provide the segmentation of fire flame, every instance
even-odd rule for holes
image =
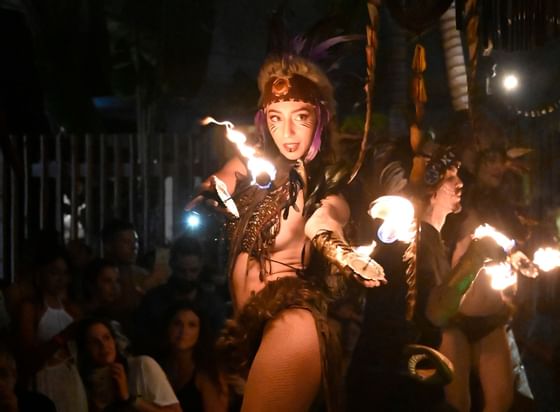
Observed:
[[[549,247],[544,248],[539,248],[534,254],[533,261],[542,271],[548,272],[560,266],[560,250]]]
[[[263,189],[268,188],[276,176],[276,169],[271,162],[263,158],[255,156],[256,149],[246,144],[247,137],[241,132],[235,129],[233,123],[229,121],[218,121],[211,117],[207,117],[201,120],[202,125],[214,124],[224,126],[226,127],[226,135],[227,139],[236,145],[241,155],[248,159],[247,166],[252,178],[251,184],[255,184]],[[267,175],[267,179],[264,179],[265,183],[261,180],[262,175]],[[259,182],[257,182],[257,178],[259,178]]]
[[[473,238],[480,239],[486,237],[490,237],[494,239],[498,245],[502,247],[506,253],[509,253],[515,245],[515,241],[509,238],[500,232],[499,232],[493,227],[487,224],[479,226],[474,230]]]
[[[490,264],[484,267],[486,274],[491,277],[491,287],[496,290],[502,290],[517,283],[517,275],[512,269],[511,265],[505,261],[500,263]]]
[[[409,243],[412,241],[416,233],[414,221],[414,208],[411,202],[404,197],[396,196],[382,196],[372,202],[369,212],[369,215],[374,219],[378,218],[384,220],[378,231],[378,238],[385,243],[392,243],[397,240]]]
[[[353,248],[355,252],[362,256],[369,258],[373,251],[377,245],[375,241],[376,240],[373,240],[370,245],[366,245],[358,246]]]

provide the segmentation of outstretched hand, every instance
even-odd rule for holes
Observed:
[[[215,212],[226,215],[230,213],[227,210],[217,199],[217,197],[210,192],[205,191],[198,195],[193,198],[184,208],[185,211],[191,211],[199,207],[205,207],[209,209],[213,212]]]
[[[369,288],[378,286],[387,283],[383,267],[374,260],[370,258],[351,251],[345,258],[347,265],[346,267],[354,279],[364,286]]]
[[[188,212],[198,207],[205,207],[212,212],[218,213],[227,217],[232,217],[236,215],[228,209],[226,203],[228,202],[233,202],[229,194],[226,195],[226,202],[221,199],[218,190],[224,191],[225,184],[219,180],[216,176],[211,176],[213,177],[203,183],[198,194],[184,207],[184,210]],[[220,183],[222,187],[217,187]]]
[[[366,287],[374,287],[386,283],[384,271],[380,265],[368,256],[358,253],[349,246],[347,242],[331,230],[320,230],[312,237],[312,242],[316,249],[325,257],[327,261],[334,265],[343,273],[349,277],[353,278]]]
[[[208,179],[207,181],[203,182],[198,191],[197,195],[192,199],[188,202],[184,208],[185,211],[190,211],[200,206],[209,206],[213,208],[219,207],[219,199],[216,192],[215,182],[214,179]]]

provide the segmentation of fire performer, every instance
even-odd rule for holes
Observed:
[[[460,309],[444,330],[441,350],[455,364],[456,376],[453,382],[446,387],[446,399],[459,411],[469,411],[471,407],[471,372],[475,370],[481,385],[484,410],[508,410],[512,405],[514,393],[514,382],[512,362],[506,327],[511,315],[509,304],[504,301],[502,292],[491,287],[490,276],[481,275],[474,283],[472,289],[461,303]],[[465,207],[460,217],[461,221],[457,243],[453,253],[453,264],[456,264],[472,242],[473,229],[483,223],[488,223],[503,233],[518,241],[526,240],[528,232],[515,212],[511,199],[511,191],[506,195],[502,188],[508,161],[505,150],[497,147],[492,147],[479,153],[475,169],[475,182],[467,193]]]
[[[277,170],[275,179],[269,182],[261,175],[251,181],[250,163],[238,157],[232,159],[210,179],[202,185],[207,194],[213,192],[215,184],[224,182],[235,203],[235,216],[229,215],[227,226],[230,242],[230,284],[235,310],[234,319],[229,322],[219,344],[230,360],[230,371],[246,377],[242,411],[307,411],[317,402],[324,402],[330,412],[340,410],[340,355],[337,350],[337,338],[328,325],[326,310],[332,291],[326,281],[332,268],[357,280],[367,287],[377,286],[385,282],[383,270],[376,262],[356,253],[345,241],[343,230],[349,218],[349,206],[341,190],[348,180],[349,168],[339,167],[335,160],[333,148],[333,122],[335,107],[332,86],[326,75],[316,64],[300,56],[286,54],[270,57],[261,68],[258,80],[261,96],[255,121],[262,138],[257,153],[272,162]],[[204,194],[194,199],[195,204],[203,198]]]
[[[474,241],[458,266],[453,270],[440,234],[447,216],[460,211],[462,182],[457,175],[459,164],[451,150],[439,147],[431,155],[415,156],[408,189],[415,199],[416,214],[421,223],[416,239],[408,248],[402,242],[378,247],[372,256],[385,268],[389,281],[386,286],[367,291],[362,330],[349,368],[347,386],[348,410],[363,411],[375,409],[387,411],[441,411],[450,410],[444,401],[443,385],[452,379],[453,368],[449,361],[436,350],[441,342],[442,327],[457,313],[461,301],[487,258],[501,259],[505,257],[503,250],[489,237]],[[403,263],[403,252],[408,264]]]

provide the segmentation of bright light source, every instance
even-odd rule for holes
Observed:
[[[201,219],[199,214],[195,212],[194,212],[187,214],[185,222],[189,229],[194,230],[198,228],[199,227],[201,223]]]
[[[374,239],[370,245],[366,245],[355,247],[353,248],[355,252],[364,257],[370,258],[369,257],[373,252],[377,244],[376,243]]]
[[[540,248],[534,253],[534,257],[533,261],[542,271],[548,272],[560,266],[560,251],[556,249],[549,247],[544,248]]]
[[[505,90],[507,91],[511,91],[516,90],[519,84],[519,81],[517,76],[513,74],[508,74],[503,77],[502,84]]]
[[[487,224],[477,226],[472,237],[476,239],[481,239],[484,237],[490,237],[494,239],[498,245],[502,247],[506,253],[509,253],[515,245],[515,241],[509,238],[503,234],[499,232],[493,227]]]
[[[383,219],[384,221],[378,229],[378,238],[385,243],[392,243],[398,240],[409,243],[413,240],[416,234],[416,228],[414,222],[414,208],[412,204],[408,199],[398,196],[382,196],[374,201],[370,206],[369,215],[374,219]]]
[[[491,277],[491,287],[496,290],[503,290],[517,283],[517,277],[515,273],[512,269],[510,264],[505,262],[501,262],[503,263],[492,264],[485,266],[485,273]]]

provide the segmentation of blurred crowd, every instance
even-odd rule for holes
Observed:
[[[138,264],[138,236],[133,224],[115,219],[102,228],[103,257],[95,256],[90,247],[82,242],[61,243],[56,233],[42,232],[33,243],[30,262],[18,272],[16,280],[2,291],[0,318],[2,341],[0,353],[0,411],[89,411],[122,410],[203,411],[226,411],[233,405],[213,352],[214,341],[232,309],[225,274],[211,268],[201,240],[186,234],[177,238],[168,249],[158,250],[156,260],[146,269]]]

